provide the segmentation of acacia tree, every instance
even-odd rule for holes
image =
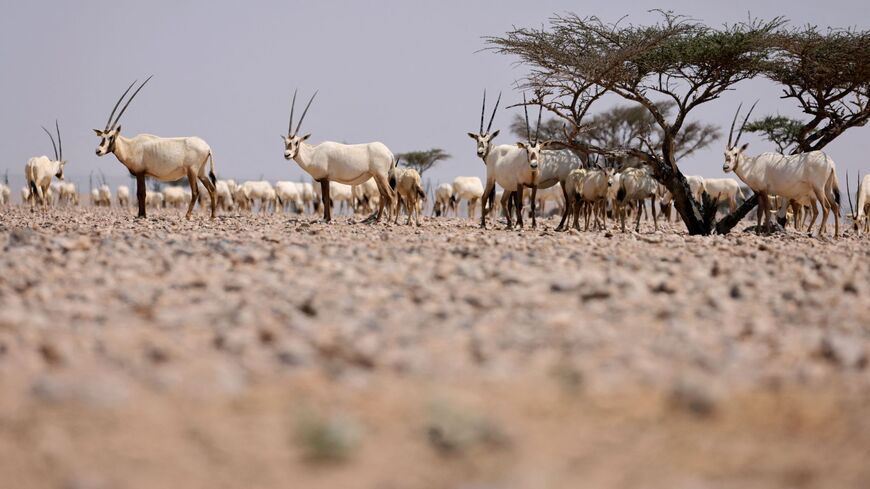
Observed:
[[[784,22],[779,18],[768,21],[752,20],[715,29],[674,13],[658,11],[662,19],[650,26],[602,22],[599,18],[570,15],[552,17],[548,27],[514,29],[502,37],[486,38],[490,48],[498,53],[516,56],[531,69],[530,74],[519,84],[536,92],[537,102],[568,125],[561,142],[566,146],[611,157],[636,157],[652,169],[652,175],[672,193],[675,205],[690,234],[709,234],[715,230],[715,206],[694,201],[684,176],[677,166],[679,138],[685,135],[688,115],[698,106],[716,99],[740,81],[757,76],[767,65],[774,33]],[[661,140],[654,144],[647,135],[639,135],[640,146],[625,148],[606,148],[583,142],[579,137],[587,128],[585,117],[591,105],[608,92],[639,104],[648,112],[660,132]],[[659,104],[663,100],[673,102],[673,116],[663,112]]]
[[[792,154],[822,149],[850,128],[864,126],[870,118],[870,31],[860,31],[849,29],[830,29],[821,33],[816,25],[781,31],[774,37],[773,49],[764,74],[769,79],[783,86],[783,99],[796,101],[801,110],[811,118],[807,120],[785,123],[778,128],[774,126],[767,129],[786,130],[793,143],[787,150]],[[722,225],[733,225],[745,216],[757,204],[757,196],[752,196]]]
[[[416,169],[421,176],[428,170],[432,168],[438,162],[452,157],[440,148],[434,148],[426,151],[415,151],[398,154],[397,159],[401,160],[400,164],[406,167]]]
[[[654,148],[661,149],[663,134],[648,110],[639,105],[619,105],[597,114],[585,126],[584,132],[578,136],[580,140],[586,143],[605,148],[618,148],[627,147],[637,142],[638,138],[646,138],[652,140]],[[720,137],[718,127],[714,125],[697,122],[688,122],[675,141],[675,155],[678,160],[708,146]],[[564,123],[555,118],[551,118],[541,124],[540,135],[541,140],[560,140],[564,133],[563,129]],[[511,130],[519,139],[528,139],[527,127],[522,116],[516,114],[511,125]],[[667,117],[671,117],[675,104],[670,101],[657,102],[658,110]],[[620,159],[612,163],[623,165],[632,163]]]

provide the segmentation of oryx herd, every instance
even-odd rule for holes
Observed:
[[[120,120],[135,97],[150,80],[150,76],[128,96],[137,82],[131,83],[116,102],[103,129],[93,129],[99,139],[96,156],[114,155],[135,180],[138,217],[145,218],[148,207],[186,207],[186,218],[190,218],[197,202],[209,206],[212,219],[218,210],[318,212],[321,206],[324,221],[331,222],[333,207],[368,215],[363,222],[378,223],[386,212],[395,223],[404,207],[408,221],[419,225],[427,193],[416,169],[399,167],[397,159],[384,143],[348,144],[326,141],[314,144],[308,142],[311,135],[299,132],[317,93],[312,94],[294,128],[297,91],[292,96],[287,134],[282,136],[284,160],[292,160],[311,177],[312,182],[280,182],[217,180],[212,148],[199,137],[166,138],[145,133],[128,138],[121,134]],[[540,141],[541,106],[534,131],[530,126],[525,95],[522,102],[528,139],[514,144],[494,144],[500,130],[491,130],[501,101],[500,92],[486,124],[486,94],[484,90],[479,131],[467,133],[476,143],[476,154],[485,167],[485,180],[463,175],[433,188],[432,217],[458,214],[460,201],[467,201],[467,218],[473,218],[479,205],[480,226],[485,229],[489,213],[500,211],[508,228],[523,227],[523,206],[528,200],[532,227],[536,227],[538,211],[544,212],[547,202],[554,202],[561,216],[555,230],[580,229],[580,214],[584,216],[583,230],[607,228],[608,215],[626,232],[626,218],[634,219],[634,231],[639,231],[641,218],[647,214],[647,199],[656,231],[659,227],[656,202],[664,218],[670,221],[672,196],[642,164],[625,164],[618,169],[566,149],[557,149],[558,141]],[[821,205],[822,213],[818,234],[825,233],[829,215],[833,213],[835,237],[839,235],[840,191],[834,160],[821,151],[784,155],[778,153],[746,154],[748,144],[739,145],[754,104],[734,138],[734,130],[741,106],[733,118],[724,157],[723,172],[736,174],[743,186],[735,179],[686,176],[692,198],[700,203],[705,196],[731,213],[753,193],[758,194],[757,229],[770,228],[774,211],[781,225],[791,213],[795,230],[804,230],[806,216],[813,216],[806,229],[811,233]],[[44,156],[30,158],[25,165],[26,186],[21,190],[21,200],[32,205],[78,205],[78,192],[74,184],[63,182],[65,161],[58,121],[53,134],[43,127],[53,146],[54,159]],[[857,232],[870,231],[870,174],[859,180],[850,218]],[[105,181],[90,192],[92,206],[112,206],[113,197]],[[132,204],[130,186],[117,186],[114,201],[123,208]],[[146,176],[161,182],[172,182],[187,178],[188,187],[146,188]],[[0,186],[0,206],[11,203],[8,175]],[[54,176],[61,182],[51,184]]]

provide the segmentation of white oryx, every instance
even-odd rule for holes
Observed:
[[[823,214],[819,235],[825,232],[829,212],[833,210],[835,225],[834,237],[839,237],[839,218],[840,196],[835,164],[828,155],[820,151],[815,151],[786,156],[778,153],[765,153],[752,157],[745,155],[748,143],[738,147],[740,138],[755,104],[746,115],[736,139],[732,146],[733,128],[740,111],[739,106],[732,123],[723,168],[724,173],[733,172],[758,195],[757,231],[760,231],[762,215],[765,219],[765,226],[769,229],[770,219],[768,195],[773,195],[789,199],[797,199],[807,195],[813,195],[822,204]]]
[[[478,177],[470,176],[458,176],[453,180],[451,193],[452,192],[451,198],[456,207],[456,212],[458,215],[458,209],[463,200],[467,201],[468,218],[473,218],[477,203],[484,197],[484,190],[482,182]]]
[[[234,207],[233,191],[234,186],[234,182],[226,180],[218,180],[215,185],[216,187],[216,197],[218,206],[224,211],[231,211]]]
[[[299,213],[303,212],[303,204],[300,184],[290,181],[277,181],[274,186],[275,191],[278,202],[278,206],[282,212],[287,212],[292,208],[294,212]]]
[[[122,185],[117,187],[116,192],[119,207],[125,208],[129,206],[130,200],[130,191],[128,186]]]
[[[0,184],[0,205],[5,206],[11,204],[11,191],[8,185],[4,184]]]
[[[480,122],[480,129],[478,133],[469,132],[467,136],[476,141],[476,153],[486,166],[486,182],[483,195],[483,205],[481,215],[481,228],[486,228],[486,216],[493,207],[496,183],[504,189],[506,199],[512,198],[517,211],[517,223],[522,228],[522,190],[524,186],[534,186],[536,176],[530,163],[530,154],[522,143],[510,145],[493,145],[494,138],[499,134],[499,130],[490,131],[500,100],[500,93],[485,131],[483,126],[486,107],[486,92],[484,91],[483,103]],[[505,209],[508,228],[512,228],[510,209]],[[540,146],[530,146],[530,151],[539,153]],[[535,169],[537,168],[537,154],[535,155]]]
[[[131,84],[115,105],[104,130],[93,129],[101,141],[95,153],[101,157],[111,152],[136,178],[137,182],[138,217],[142,218],[146,217],[146,196],[145,177],[150,176],[162,181],[175,181],[187,176],[192,196],[186,215],[189,219],[199,194],[197,179],[204,185],[211,199],[211,218],[215,217],[216,203],[214,165],[212,151],[206,142],[197,137],[187,137],[165,138],[143,133],[130,139],[121,135],[120,119],[131,102],[151,77],[149,77],[132,94],[114,120],[115,112],[124,98],[136,82]],[[210,162],[210,170],[206,173],[206,162]]]
[[[396,179],[395,189],[399,198],[395,213],[394,223],[397,223],[403,205],[408,215],[406,225],[410,224],[413,216],[417,226],[421,226],[420,217],[420,208],[422,203],[425,199],[425,192],[422,186],[421,178],[417,170],[410,168],[405,168]]]
[[[862,231],[870,233],[870,219],[867,218],[870,213],[870,174],[866,175],[861,179],[859,172],[858,179],[859,177],[858,187],[856,193],[856,200],[857,206],[852,206],[851,195],[851,191],[848,187],[848,173],[847,176],[847,191],[849,194],[849,200],[852,213],[850,217],[853,221],[853,228],[859,236]]]
[[[737,209],[737,197],[743,198],[739,183],[735,180],[730,178],[706,178],[704,181],[704,189],[708,194],[710,199],[719,202],[727,202],[731,213]]]
[[[355,212],[360,212],[366,214],[370,214],[377,211],[380,200],[380,193],[374,179],[369,179],[361,184],[352,186],[352,191],[354,203],[353,207]]]
[[[321,198],[324,205],[324,221],[331,222],[330,185],[331,181],[348,185],[361,184],[370,178],[374,179],[380,193],[380,201],[377,213],[370,216],[363,222],[379,222],[385,206],[392,209],[395,194],[389,186],[390,175],[395,165],[395,158],[391,151],[381,142],[350,145],[328,141],[313,145],[305,142],[311,134],[302,136],[298,134],[305,116],[317,92],[314,93],[306,106],[294,131],[293,126],[293,114],[295,109],[296,91],[294,91],[287,137],[281,136],[284,143],[284,156],[286,160],[293,160],[316,181],[320,182]]]
[[[63,169],[66,162],[63,158],[62,151],[62,144],[58,121],[56,119],[56,129],[58,141],[56,146],[53,136],[48,130],[42,127],[51,140],[56,159],[52,160],[45,156],[33,157],[28,160],[25,166],[25,178],[31,196],[30,201],[32,210],[38,201],[45,208],[49,203],[49,198],[48,194],[52,177],[56,177],[60,180],[64,179]]]
[[[629,206],[635,203],[637,204],[637,214],[635,232],[639,232],[640,228],[640,220],[644,212],[646,199],[651,199],[652,214],[656,231],[658,231],[657,214],[655,203],[658,191],[658,184],[645,168],[629,168],[622,171],[619,180],[619,190],[617,194],[617,200],[621,206],[620,215],[622,233],[625,232],[625,215]]]
[[[455,211],[455,206],[456,202],[454,198],[453,189],[453,185],[449,183],[441,183],[436,188],[434,193],[433,216],[439,216],[443,215],[447,218],[449,211]],[[481,194],[482,192],[482,184],[481,186]]]
[[[168,186],[162,191],[163,197],[163,204],[167,207],[179,208],[186,204],[189,204],[190,195],[186,194],[183,188],[178,186]]]
[[[72,206],[77,206],[79,203],[79,195],[75,184],[71,182],[67,182],[65,183],[61,183],[58,187],[58,203],[63,205]]]
[[[270,210],[274,211],[277,210],[277,195],[271,184],[267,181],[247,181],[241,184],[239,188],[241,194],[248,205],[247,209],[253,211],[253,205],[259,201],[259,209],[261,213],[265,213]]]

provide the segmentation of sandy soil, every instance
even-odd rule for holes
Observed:
[[[0,216],[0,488],[360,488],[672,488],[869,487],[870,478],[870,238],[832,241],[793,235],[762,237],[741,233],[723,237],[688,237],[675,225],[655,234],[648,224],[641,234],[553,233],[553,219],[536,231],[481,230],[463,219],[427,220],[423,227],[354,225],[345,217],[330,225],[294,216],[222,216],[211,222],[200,215],[189,223],[170,210],[140,222],[118,209],[53,209],[44,215],[7,207]]]

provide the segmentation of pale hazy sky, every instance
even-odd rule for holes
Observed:
[[[302,178],[303,173],[294,162],[285,162],[279,134],[286,132],[290,97],[297,86],[304,101],[315,88],[321,91],[310,110],[303,131],[312,133],[312,141],[383,142],[395,152],[442,147],[454,157],[426,175],[437,181],[460,175],[484,175],[484,169],[466,132],[478,129],[481,90],[504,91],[503,106],[516,102],[520,94],[512,90],[513,82],[525,73],[508,58],[483,51],[481,36],[502,34],[513,26],[541,25],[552,13],[573,12],[615,20],[628,13],[635,23],[652,19],[647,8],[671,9],[714,25],[745,19],[748,13],[765,18],[784,14],[795,24],[869,27],[865,1],[794,2],[733,0],[726,2],[678,1],[417,1],[262,1],[240,2],[190,1],[3,1],[0,31],[0,177],[7,168],[14,188],[23,184],[23,168],[28,157],[51,153],[51,144],[39,127],[60,118],[69,178],[86,190],[88,172],[101,168],[114,184],[128,181],[126,169],[111,155],[99,159],[94,152],[98,141],[90,129],[102,128],[117,97],[132,80],[156,74],[126,112],[122,123],[124,135],[146,132],[164,136],[200,136],[212,146],[220,178],[255,179],[263,175],[270,180]],[[762,80],[740,83],[735,91],[695,112],[694,116],[727,127],[737,103],[762,99],[755,114],[778,112],[797,116],[793,101],[780,100],[777,86]],[[870,170],[865,156],[870,148],[870,127],[852,129],[827,149],[838,165],[842,186],[845,170]],[[685,174],[721,175],[723,142],[680,163]],[[497,142],[514,142],[506,127],[511,115],[502,110],[493,126],[503,128]],[[772,146],[748,136],[753,151],[771,150]]]

